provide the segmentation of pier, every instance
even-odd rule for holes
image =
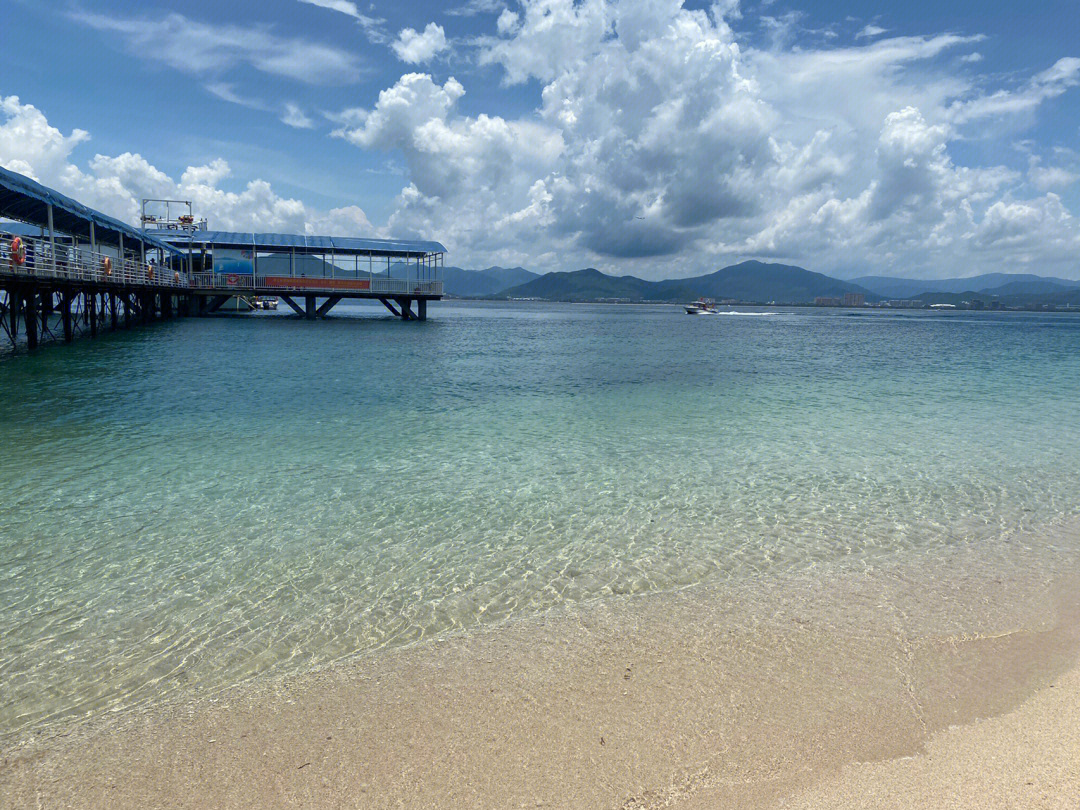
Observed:
[[[89,208],[22,175],[0,168],[0,216],[24,223],[20,226],[0,223],[0,329],[13,347],[23,345],[32,350],[45,340],[71,341],[78,335],[96,336],[99,332],[173,317],[190,309],[191,291],[186,274],[175,264],[183,257],[177,250],[127,224]]]
[[[402,321],[426,321],[428,303],[443,296],[440,274],[446,249],[437,242],[282,234],[212,231],[189,215],[160,219],[146,213],[146,203],[175,201],[144,201],[141,229],[92,209],[23,175],[0,168],[0,220],[0,244],[0,329],[12,347],[35,349],[44,341],[71,341],[75,338],[176,317],[214,314],[231,300],[276,297],[305,319],[325,317],[343,299],[375,299]]]
[[[442,298],[443,284],[439,277],[446,249],[437,242],[411,241],[271,233],[231,232],[176,228],[151,230],[146,233],[183,253],[191,270],[191,291],[196,297],[199,313],[214,312],[235,296],[276,296],[303,318],[325,317],[335,305],[345,298],[378,300],[388,311],[404,320],[426,320],[428,302]]]

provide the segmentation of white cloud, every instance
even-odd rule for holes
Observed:
[[[515,32],[519,25],[520,16],[517,13],[508,9],[504,9],[499,16],[496,24],[497,30],[500,35],[507,35]]]
[[[75,130],[67,136],[48,123],[44,114],[33,105],[21,103],[17,96],[0,98],[0,166],[25,174],[86,204],[133,224],[138,220],[140,198],[190,199],[198,215],[207,217],[216,229],[326,233],[327,229],[343,235],[379,235],[362,210],[354,206],[323,211],[310,209],[298,200],[280,196],[263,180],[253,179],[234,191],[220,188],[232,172],[224,159],[186,168],[177,182],[136,153],[125,153],[115,156],[95,155],[84,169],[72,161],[72,152],[90,138],[84,130]]]
[[[447,10],[445,13],[450,16],[458,16],[471,17],[480,14],[500,12],[505,9],[506,5],[502,0],[468,0],[464,4]]]
[[[27,175],[40,182],[44,178],[58,177],[66,170],[68,157],[73,149],[90,138],[88,131],[76,129],[66,136],[58,129],[50,125],[44,115],[31,105],[23,105],[17,96],[0,97],[0,112],[6,120],[0,128],[0,162],[5,168]]]
[[[97,30],[118,35],[136,56],[161,61],[182,72],[198,75],[220,75],[244,63],[264,73],[313,84],[340,84],[355,81],[360,73],[357,57],[348,51],[305,39],[279,36],[260,26],[243,27],[225,24],[210,24],[190,19],[176,12],[157,17],[121,17],[80,11],[72,15],[75,20]]]
[[[314,127],[314,122],[298,105],[292,102],[287,102],[285,106],[285,111],[280,120],[287,125],[294,128],[309,129]]]
[[[221,81],[216,82],[209,82],[205,85],[205,89],[213,95],[222,100],[252,109],[263,110],[269,109],[261,100],[255,98],[243,96],[238,92],[232,83]]]
[[[410,28],[406,28],[400,31],[398,38],[392,44],[392,49],[401,61],[411,64],[418,64],[426,62],[449,47],[442,27],[432,22],[427,25],[422,33]]]
[[[875,38],[887,32],[887,29],[871,24],[867,24],[856,36],[856,38]]]
[[[299,0],[299,2],[344,14],[356,20],[370,40],[377,44],[385,43],[388,39],[383,27],[386,21],[383,19],[362,13],[354,1],[348,0]]]
[[[869,268],[927,274],[965,260],[1003,269],[1038,255],[1047,267],[1073,273],[1079,229],[1059,199],[1024,199],[1025,189],[1064,181],[1063,174],[1022,173],[1004,166],[958,166],[950,152],[955,139],[980,135],[959,129],[966,120],[1008,116],[1017,103],[1033,108],[1069,90],[1078,71],[1068,58],[1008,94],[1024,100],[1005,103],[983,89],[990,81],[944,57],[983,38],[950,34],[882,38],[880,29],[839,47],[751,47],[738,39],[727,23],[738,13],[737,3],[691,11],[678,0],[526,0],[495,18],[493,32],[477,41],[479,64],[499,66],[504,84],[515,85],[537,80],[543,88],[533,112],[520,118],[462,114],[457,107],[466,87],[452,79],[441,84],[425,73],[408,74],[380,94],[375,106],[342,111],[335,134],[363,148],[402,156],[407,177],[387,226],[393,233],[420,233],[449,243],[459,264],[522,262],[541,270],[591,265],[651,277],[699,272],[704,262],[753,256],[785,258],[835,273]],[[1062,231],[1041,250],[1035,237],[1024,250],[1002,240],[1005,223],[1034,225],[1041,239],[1055,227]],[[785,29],[799,34],[797,17]]]
[[[1010,150],[1011,165],[959,163],[957,155],[1003,150],[956,150],[957,140],[992,139],[1004,127],[1011,143],[1041,105],[1051,104],[1080,83],[1080,59],[1065,58],[1024,81],[984,75],[963,55],[981,36],[851,36],[837,46],[815,46],[792,17],[774,47],[753,47],[730,29],[739,7],[733,2],[687,10],[679,0],[526,0],[485,19],[488,33],[473,44],[476,59],[533,104],[519,117],[483,113],[483,100],[464,106],[465,85],[456,80],[412,71],[353,108],[327,114],[336,135],[361,149],[381,152],[402,166],[401,188],[380,233],[434,237],[450,246],[456,265],[523,264],[539,270],[589,266],[648,277],[693,274],[723,261],[752,257],[785,259],[828,272],[956,273],[956,268],[1009,270],[1031,263],[1060,275],[1076,275],[1080,225],[1058,193],[1071,188],[1080,169],[1075,153],[1025,147],[1030,162]],[[297,228],[369,228],[364,212],[346,208],[321,213],[278,195],[265,183],[232,181],[223,162],[189,168],[176,183],[136,154],[96,158],[77,167],[69,156],[88,136],[55,130],[36,109],[5,99],[7,119],[0,128],[0,161],[25,167],[81,200],[133,216],[132,203],[143,191],[194,198],[224,227]],[[197,69],[204,82],[242,102],[219,63]],[[348,0],[319,0],[316,4],[354,17]],[[433,23],[400,45],[412,47],[437,28]],[[417,61],[435,56],[426,45],[406,54]],[[799,47],[780,44],[794,34]]]
[[[556,71],[592,54],[611,28],[611,8],[602,0],[527,0],[523,3],[520,24],[509,38],[482,40],[483,46],[480,53],[480,64],[501,64],[505,70],[505,81],[510,84],[522,83],[532,76],[548,82],[555,77]],[[510,29],[501,26],[500,33],[509,33]],[[504,26],[510,18],[502,18]]]
[[[1071,159],[1073,167],[1059,166],[1043,166],[1040,159],[1033,154],[1029,159],[1028,179],[1033,186],[1040,191],[1063,190],[1080,180],[1080,160],[1071,150],[1061,149],[1058,153],[1059,158]]]
[[[1012,115],[1031,112],[1047,100],[1064,94],[1067,90],[1080,84],[1080,58],[1061,58],[1050,68],[1036,75],[1022,88],[1014,91],[1004,90],[966,100],[958,100],[949,107],[950,119],[957,123],[964,123],[993,116]]]

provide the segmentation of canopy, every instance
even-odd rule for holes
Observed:
[[[283,234],[200,230],[189,231],[171,230],[151,230],[150,234],[177,247],[244,249],[269,252],[325,253],[332,252],[344,255],[374,255],[398,257],[422,257],[446,252],[445,247],[438,242]]]
[[[44,229],[48,229],[48,205],[53,206],[53,226],[56,231],[90,239],[90,222],[95,227],[95,240],[99,243],[119,246],[121,236],[131,248],[142,244],[174,254],[181,253],[169,245],[119,220],[90,208],[21,174],[0,167],[0,216],[22,221]]]

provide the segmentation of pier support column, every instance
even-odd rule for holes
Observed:
[[[305,317],[305,310],[298,305],[290,296],[284,295],[279,295],[280,299],[286,303],[298,316]]]
[[[18,318],[23,305],[22,294],[16,289],[13,288],[8,290],[8,313],[10,325],[10,332],[11,338],[14,342],[18,327]]]
[[[417,307],[416,318],[420,321],[426,321],[427,313],[427,299],[417,299],[416,303]]]
[[[111,313],[111,327],[113,331],[117,330],[119,325],[118,308],[118,303],[116,295],[110,292],[106,296],[107,303],[109,306]]]
[[[49,320],[52,314],[55,310],[53,302],[54,293],[51,289],[47,291],[42,291],[38,296],[38,306],[40,315],[39,340],[43,340],[46,334],[51,332],[50,327]]]
[[[305,302],[306,318],[313,321],[316,317],[316,300],[315,296],[310,296],[305,296]]]
[[[89,319],[90,333],[92,337],[97,337],[98,319],[98,297],[96,291],[84,292],[84,304],[86,308]]]
[[[380,302],[396,317],[402,317],[402,313],[398,311],[388,299],[384,298],[379,298]]]
[[[72,298],[67,292],[63,292],[61,299],[61,313],[65,343],[72,343],[73,336],[72,315],[71,308]]]
[[[342,300],[342,296],[331,296],[317,309],[316,314],[320,317],[325,317],[334,306]]]
[[[38,293],[32,290],[25,298],[25,306],[24,323],[26,331],[28,349],[36,349],[38,345],[38,305],[37,303]]]

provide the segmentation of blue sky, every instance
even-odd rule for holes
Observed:
[[[0,60],[0,163],[131,220],[140,196],[191,196],[214,227],[428,237],[445,242],[458,265],[520,264],[538,270],[590,267],[653,278],[692,274],[745,258],[785,260],[839,275],[951,276],[1003,269],[1080,277],[1080,16],[1074,2],[831,2],[627,0],[452,0],[448,3],[329,0],[168,4],[149,2],[44,3],[2,0],[7,22]]]

